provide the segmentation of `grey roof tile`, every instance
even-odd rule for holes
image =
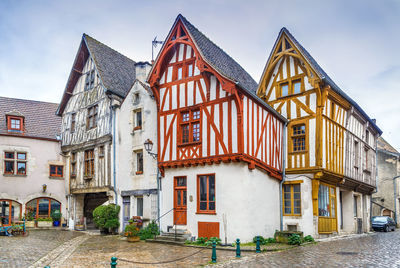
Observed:
[[[59,135],[61,130],[61,118],[55,115],[58,105],[57,103],[52,103],[37,101],[4,97],[0,97],[0,134],[14,134],[17,136],[23,136],[41,138],[56,140],[56,135]],[[7,127],[6,114],[11,113],[19,114],[25,117],[25,131],[21,134],[10,132],[9,133]]]
[[[136,77],[135,70],[135,62],[127,57],[84,33],[83,37],[86,43],[90,53],[94,60],[104,86],[112,93],[124,98],[126,96],[134,82]]]

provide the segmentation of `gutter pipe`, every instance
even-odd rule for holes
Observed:
[[[280,196],[280,231],[283,231],[283,212],[282,199],[283,201],[282,190],[283,184],[285,181],[285,174],[286,156],[286,142],[287,122],[285,122],[283,132],[283,144],[282,148],[283,152],[282,167],[282,179],[280,183],[279,194],[280,192],[279,198]]]

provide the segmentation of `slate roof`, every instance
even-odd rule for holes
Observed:
[[[277,41],[279,40],[283,32],[290,38],[300,52],[314,69],[317,73],[317,74],[326,84],[330,85],[333,90],[348,101],[350,103],[359,111],[378,132],[381,136],[382,131],[370,117],[366,113],[357,103],[342,90],[340,88],[328,75],[321,67],[311,55],[294,37],[284,26],[279,33]]]
[[[378,150],[382,150],[387,151],[389,152],[400,156],[400,153],[391,145],[384,139],[381,137],[379,137],[377,141],[377,146]]]
[[[123,55],[86,34],[83,34],[83,38],[87,45],[89,52],[94,60],[97,69],[104,86],[112,93],[124,98],[125,98],[127,94],[134,82],[136,77],[135,72],[135,62],[127,57]]]
[[[56,135],[60,135],[61,131],[61,118],[55,115],[58,105],[59,104],[31,100],[19,99],[4,97],[0,97],[0,134],[14,134],[17,136],[21,136],[41,138],[56,140]],[[25,131],[21,134],[8,132],[7,127],[6,114],[10,114],[8,113],[24,115]]]
[[[184,17],[180,13],[177,19],[181,18],[184,24],[188,30],[193,40],[204,57],[204,61],[205,60],[214,68],[223,75],[232,80],[237,82],[240,87],[250,92],[255,93],[257,89],[258,85],[256,81],[233,59],[225,52],[215,44],[207,37],[194,26]]]

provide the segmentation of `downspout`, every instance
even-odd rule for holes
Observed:
[[[283,152],[282,167],[282,179],[280,183],[279,194],[280,192],[279,198],[280,196],[280,231],[283,231],[283,208],[282,201],[283,199],[282,194],[282,190],[283,184],[285,181],[285,174],[286,156],[286,140],[287,122],[285,122],[283,130],[283,144],[282,148]]]
[[[115,205],[118,205],[118,200],[116,182],[116,137],[115,139],[116,131],[116,110],[117,106],[113,104],[112,109],[112,120],[113,136],[112,140],[113,146],[113,187],[114,185],[113,189],[115,196]]]

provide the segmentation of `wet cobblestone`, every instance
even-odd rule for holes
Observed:
[[[353,237],[346,239],[342,239],[294,248],[290,250],[277,252],[264,253],[254,256],[244,258],[240,260],[235,260],[213,266],[211,267],[293,267],[400,267],[400,231],[388,233],[378,233],[371,235],[359,237]]]
[[[11,237],[0,236],[0,268],[17,267],[27,267],[45,255],[50,251],[56,248],[66,242],[82,234],[78,232],[55,230],[29,230],[30,233],[28,237],[15,236]]]

